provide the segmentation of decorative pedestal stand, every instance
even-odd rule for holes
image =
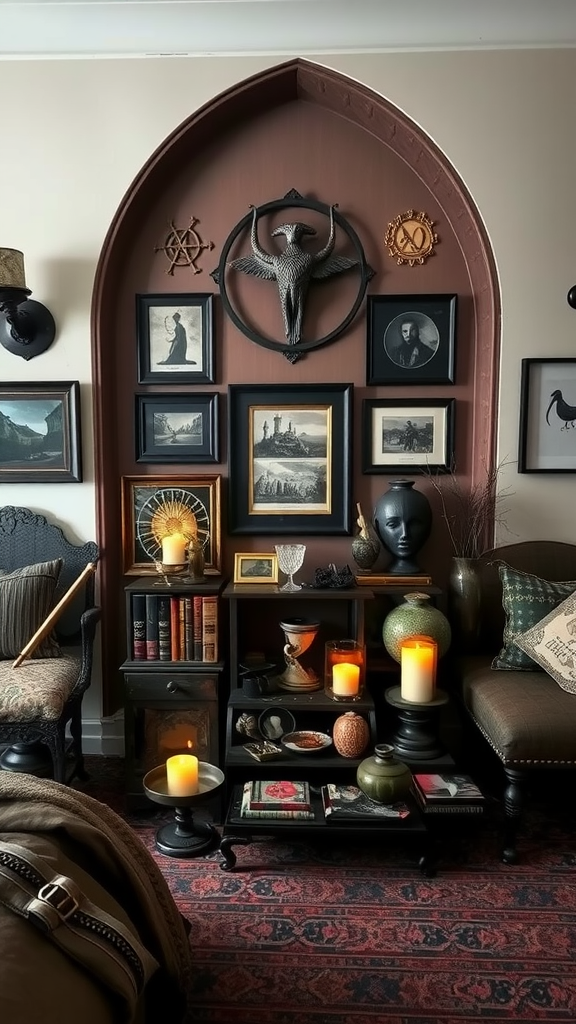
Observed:
[[[199,790],[197,794],[186,796],[173,796],[168,793],[166,769],[164,765],[156,767],[145,775],[143,784],[146,795],[152,802],[175,808],[175,822],[161,826],[156,835],[156,848],[167,856],[184,858],[197,856],[207,852],[218,845],[220,840],[219,833],[213,825],[205,821],[195,822],[193,818],[193,806],[208,796],[214,796],[224,783],[224,773],[217,767],[206,762],[199,762]]]
[[[431,701],[419,704],[402,699],[400,685],[386,690],[385,697],[387,703],[397,709],[399,722],[396,734],[390,739],[397,754],[408,761],[431,760],[442,756],[446,752],[439,738],[439,713],[441,708],[449,702],[449,696],[446,692],[437,689],[435,698]]]

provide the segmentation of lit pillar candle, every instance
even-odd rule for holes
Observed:
[[[199,790],[198,775],[198,757],[188,754],[178,754],[168,758],[166,762],[167,784],[168,794],[172,796],[187,796],[197,794]]]
[[[402,642],[401,647],[401,697],[405,700],[415,703],[426,703],[434,699],[436,652],[436,644],[433,640],[411,638]]]
[[[360,667],[351,663],[341,662],[333,666],[332,673],[332,685],[334,694],[343,697],[350,697],[357,696],[359,691],[360,671]]]
[[[186,560],[186,540],[184,536],[180,534],[175,534],[162,538],[162,563],[170,565],[184,564]]]

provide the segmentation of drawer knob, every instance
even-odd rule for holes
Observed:
[[[170,693],[174,693],[178,691],[179,687],[177,683],[173,681],[169,681],[166,686],[166,688]]]

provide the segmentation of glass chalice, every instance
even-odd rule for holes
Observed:
[[[279,588],[282,591],[297,591],[302,589],[302,585],[294,582],[293,576],[302,566],[306,549],[306,545],[302,544],[283,544],[279,545],[275,545],[279,568],[288,578],[287,582]]]

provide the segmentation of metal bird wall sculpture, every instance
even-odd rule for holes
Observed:
[[[257,230],[257,208],[252,206],[253,213],[251,231],[252,254],[230,261],[230,266],[237,270],[263,279],[276,281],[278,290],[287,344],[294,346],[301,342],[305,300],[311,279],[324,279],[358,266],[359,260],[333,254],[335,239],[334,212],[335,205],[330,206],[330,228],[328,241],[320,251],[313,253],[304,249],[300,243],[304,236],[315,236],[318,232],[312,227],[302,222],[282,223],[271,232],[272,237],[284,235],[287,241],[284,250],[276,254],[266,252],[259,242]]]
[[[557,416],[564,422],[560,429],[565,430],[575,428],[576,414],[576,406],[570,406],[564,399],[561,391],[558,388],[551,393],[551,400],[546,413],[546,421],[550,426],[549,413],[551,409],[555,404]]]

